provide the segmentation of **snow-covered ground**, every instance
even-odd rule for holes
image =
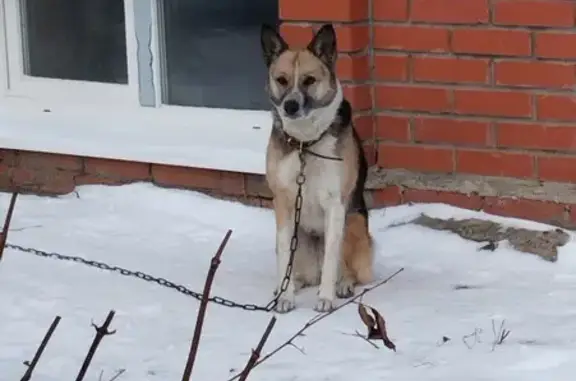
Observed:
[[[371,230],[378,244],[376,269],[379,280],[405,266],[405,271],[363,300],[383,312],[396,353],[384,348],[377,350],[352,333],[363,328],[354,305],[345,308],[321,322],[295,342],[305,353],[288,347],[253,371],[251,381],[444,380],[571,381],[576,368],[576,245],[572,240],[560,249],[558,262],[552,264],[532,255],[516,252],[502,245],[495,252],[477,251],[478,245],[452,234],[410,225],[390,227],[397,222],[406,221],[424,211],[435,217],[465,217],[489,215],[436,204],[395,207],[371,212]],[[273,212],[231,202],[212,199],[198,193],[157,188],[147,183],[119,187],[85,186],[78,189],[78,194],[57,198],[19,196],[9,239],[10,243],[97,260],[160,276],[200,291],[212,256],[228,228],[234,229],[215,280],[213,294],[263,305],[271,298],[275,277]],[[0,266],[0,381],[19,380],[25,369],[21,362],[30,360],[55,314],[63,317],[37,368],[33,380],[52,381],[74,379],[95,334],[90,322],[102,323],[110,308],[117,311],[111,327],[118,333],[104,338],[85,380],[97,381],[102,370],[106,381],[119,369],[127,369],[118,381],[180,380],[191,339],[198,301],[157,285],[73,263],[44,258],[8,249]],[[242,368],[270,318],[268,313],[243,311],[210,304],[193,380],[224,381],[235,371]],[[313,316],[315,289],[308,289],[297,295],[297,310],[281,316],[263,352],[267,352],[283,342]],[[492,321],[498,326],[505,318],[510,334],[503,344],[493,348]],[[544,229],[545,225],[517,220],[490,217],[513,225]],[[0,217],[7,208],[9,195],[0,195]]]

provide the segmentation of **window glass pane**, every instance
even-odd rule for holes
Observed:
[[[28,76],[127,84],[127,67],[124,4],[123,0],[21,0],[24,55],[24,71]]]
[[[163,0],[161,4],[164,44],[164,103],[187,106],[230,108],[237,109],[269,109],[264,89],[266,72],[260,49],[260,29],[263,22],[278,26],[278,0]]]

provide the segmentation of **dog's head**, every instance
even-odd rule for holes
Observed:
[[[315,124],[322,118],[321,114],[326,114],[323,110],[335,103],[341,92],[340,86],[335,74],[335,68],[337,57],[337,43],[334,29],[331,24],[326,24],[319,29],[305,49],[294,49],[289,46],[276,30],[269,26],[263,24],[261,32],[261,41],[263,56],[269,72],[267,87],[270,99],[282,120],[289,122],[308,120]]]

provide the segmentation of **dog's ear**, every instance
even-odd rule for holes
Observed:
[[[317,32],[307,47],[313,54],[325,63],[328,67],[333,68],[335,65],[337,57],[337,44],[335,31],[332,24],[324,24]]]
[[[261,28],[261,44],[263,56],[267,67],[269,67],[274,60],[281,54],[288,49],[288,45],[278,32],[274,28],[267,24],[263,24]]]

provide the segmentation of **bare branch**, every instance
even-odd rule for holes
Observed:
[[[245,381],[247,378],[254,365],[259,358],[262,350],[277,320],[274,315],[269,322],[267,327],[258,344],[255,350],[253,350],[251,355],[240,377],[240,381]]]
[[[362,335],[361,333],[356,330],[354,334],[344,332],[340,332],[344,335],[356,337],[358,337],[360,338],[376,349],[380,349],[377,344],[374,343],[367,338]]]
[[[61,316],[56,316],[51,324],[35,354],[31,362],[30,363],[26,362],[25,363],[28,367],[25,373],[21,379],[21,381],[29,381],[36,366],[53,333],[57,327],[61,319]]]
[[[0,262],[2,259],[4,250],[6,243],[11,221],[18,193],[14,191],[11,198],[2,231],[0,231]]]
[[[106,319],[102,326],[99,327],[93,323],[92,324],[96,331],[96,334],[89,350],[80,370],[76,379],[76,381],[80,381],[83,380],[94,355],[98,347],[104,336],[116,334],[116,330],[110,331],[108,329],[115,315],[115,311],[111,310],[108,314]]]
[[[369,292],[387,283],[405,269],[401,268],[385,279],[369,287],[364,288],[361,292],[345,302],[331,310],[317,315],[310,320],[286,341],[263,357],[254,364],[254,368],[256,367],[280,351],[288,346],[294,346],[293,341],[311,327],[337,311],[354,302],[362,297]],[[227,381],[234,381],[240,377],[241,373],[238,373]]]
[[[228,230],[219,247],[212,259],[205,283],[196,321],[194,333],[191,343],[189,352],[182,378],[182,381],[189,381],[191,376],[198,349],[206,311],[208,300],[215,274],[220,264],[220,258],[232,233],[232,230]]]

